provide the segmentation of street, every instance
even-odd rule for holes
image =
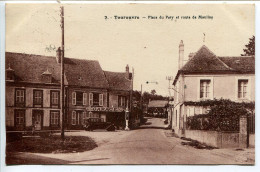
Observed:
[[[53,154],[27,153],[18,153],[13,157],[14,161],[18,159],[20,163],[39,164],[252,164],[254,159],[254,151],[250,149],[243,151],[239,151],[228,149],[220,149],[206,150],[198,149],[188,146],[181,145],[182,139],[174,137],[170,137],[166,134],[171,132],[168,130],[164,130],[165,125],[163,124],[164,119],[156,118],[150,118],[145,125],[141,126],[139,129],[128,131],[123,131],[109,132],[101,131],[87,132],[83,131],[79,132],[70,132],[65,135],[75,135],[88,136],[94,139],[97,143],[98,147],[90,151],[79,153]]]

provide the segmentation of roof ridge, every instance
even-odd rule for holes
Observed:
[[[235,70],[234,69],[230,67],[220,59],[216,56],[215,56],[225,67],[231,70]]]

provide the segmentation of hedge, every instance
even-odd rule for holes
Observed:
[[[187,120],[186,125],[188,129],[195,130],[201,130],[222,131],[239,131],[239,119],[241,115],[248,115],[254,113],[254,109],[255,105],[254,102],[246,103],[245,102],[241,103],[231,101],[226,99],[222,99],[218,100],[214,99],[216,100],[212,100],[197,102],[185,102],[185,105],[202,106],[208,106],[210,107],[210,111],[206,114],[196,115],[191,117],[187,117]]]

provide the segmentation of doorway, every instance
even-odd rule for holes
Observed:
[[[41,110],[33,110],[32,119],[32,125],[33,125],[35,130],[40,130],[42,129],[43,121],[43,111]]]

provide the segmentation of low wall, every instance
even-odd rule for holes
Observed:
[[[253,147],[254,149],[255,145],[255,134],[250,134],[249,137],[249,147]]]
[[[222,132],[212,131],[194,130],[185,130],[185,137],[188,138],[199,141],[208,145],[220,148],[230,148],[239,147],[239,133]]]

